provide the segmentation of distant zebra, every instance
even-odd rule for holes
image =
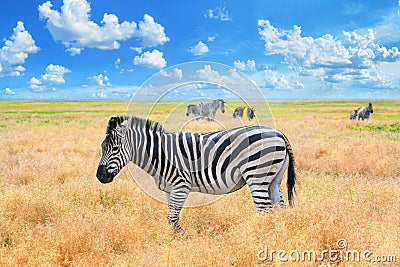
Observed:
[[[244,111],[244,107],[238,107],[234,110],[233,114],[233,118],[237,118],[238,117],[242,118],[243,116]]]
[[[367,103],[369,104],[363,107],[359,108],[357,112],[358,119],[359,121],[361,117],[362,120],[366,119],[369,120],[370,114],[373,113],[373,108],[372,103]]]
[[[251,107],[248,107],[247,110],[247,116],[249,121],[253,120],[255,116],[255,109]]]
[[[190,114],[194,114],[194,115],[196,119],[197,122],[201,117],[201,111],[199,106],[197,105],[191,104],[187,106],[187,109],[186,116],[189,116]]]
[[[350,120],[355,120],[358,116],[358,120],[363,119],[361,120],[368,119],[369,121],[370,114],[373,113],[373,108],[372,103],[367,103],[369,104],[363,107],[360,107],[356,109],[352,112],[350,116]]]
[[[198,105],[200,109],[200,117],[205,118],[206,118],[211,121],[215,119],[216,112],[219,108],[223,114],[225,111],[224,104],[227,103],[223,100],[214,100],[211,102],[200,102]]]
[[[362,108],[360,107],[356,109],[350,114],[350,120],[354,120],[358,117],[357,116],[358,111]]]
[[[264,126],[255,126],[243,127],[210,133],[202,133],[182,132],[166,133],[158,123],[135,117],[121,116],[110,118],[108,125],[105,139],[102,143],[102,155],[96,174],[99,181],[103,183],[109,183],[130,160],[153,176],[159,189],[166,192],[168,204],[168,220],[176,230],[184,234],[184,230],[179,223],[179,214],[190,192],[199,192],[218,195],[230,193],[240,189],[247,184],[250,189],[255,206],[261,211],[276,205],[281,207],[285,206],[280,190],[280,186],[285,170],[288,169],[287,186],[289,204],[292,205],[295,182],[295,169],[293,151],[287,138],[276,129]]]

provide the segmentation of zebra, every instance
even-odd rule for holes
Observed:
[[[225,111],[225,109],[224,104],[227,103],[223,100],[214,100],[211,102],[200,102],[198,105],[200,109],[200,113],[202,118],[206,118],[210,121],[213,121],[215,118],[216,112],[219,108],[223,114]]]
[[[355,120],[357,118],[359,110],[363,107],[357,107],[359,108],[355,109],[354,110],[350,115],[350,120]]]
[[[253,120],[255,116],[255,109],[251,107],[248,107],[247,110],[247,116],[249,121]]]
[[[233,114],[233,118],[237,118],[238,117],[242,118],[243,116],[244,111],[244,107],[238,107],[234,110]]]
[[[366,106],[359,108],[357,112],[358,119],[359,121],[361,117],[362,120],[366,119],[369,120],[370,114],[373,113],[373,108],[372,103],[368,103]]]
[[[265,126],[247,126],[226,130],[208,133],[184,132],[165,132],[162,126],[156,122],[132,116],[114,116],[109,119],[105,138],[101,145],[102,149],[102,155],[97,170],[96,177],[102,183],[110,183],[124,166],[131,161],[151,175],[159,189],[166,192],[168,207],[167,219],[177,232],[186,234],[179,222],[179,215],[190,192],[199,192],[218,195],[227,194],[238,190],[248,184],[256,208],[261,211],[269,209],[275,206],[286,207],[280,190],[280,186],[285,170],[287,169],[287,180],[288,202],[292,207],[295,188],[295,165],[293,152],[290,143],[284,134],[273,128]]]
[[[362,108],[360,107],[356,109],[354,109],[354,110],[350,115],[350,120],[354,120],[358,117],[357,116],[358,111]]]
[[[201,111],[199,106],[197,105],[191,104],[187,106],[187,109],[186,116],[189,116],[190,114],[194,114],[194,115],[196,119],[197,122],[201,117]]]

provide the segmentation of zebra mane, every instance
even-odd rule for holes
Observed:
[[[110,118],[107,128],[106,133],[107,134],[109,134],[116,129],[117,126],[121,125],[122,122],[127,121],[127,126],[131,128],[141,128],[147,130],[148,130],[154,133],[157,132],[164,132],[164,130],[161,124],[157,122],[149,120],[150,119],[144,119],[133,116],[114,116]]]

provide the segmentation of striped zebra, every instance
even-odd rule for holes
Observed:
[[[225,112],[225,105],[223,104],[227,103],[223,100],[214,100],[211,102],[201,102],[198,104],[200,111],[200,117],[202,118],[206,118],[210,121],[212,121],[215,119],[216,113],[218,109],[223,113]]]
[[[195,117],[197,122],[201,117],[201,111],[199,106],[197,105],[191,104],[187,106],[187,109],[186,116],[190,116],[188,115],[193,114]]]
[[[249,121],[253,120],[255,116],[255,109],[251,107],[248,107],[247,110],[246,114]]]
[[[372,103],[368,103],[366,106],[359,108],[357,112],[358,119],[359,121],[361,117],[362,120],[366,119],[369,120],[371,112],[372,114],[373,112],[373,107]]]
[[[235,109],[232,116],[234,118],[240,117],[241,118],[243,117],[244,109],[246,108],[242,107],[239,107],[235,108]]]
[[[218,195],[230,193],[248,185],[255,205],[258,210],[264,210],[275,206],[286,207],[280,190],[280,186],[285,170],[288,169],[287,184],[289,205],[292,205],[293,196],[295,185],[295,172],[293,151],[287,138],[276,129],[265,126],[249,126],[209,133],[179,132],[169,133],[164,131],[159,123],[131,116],[120,116],[110,118],[108,125],[105,139],[102,143],[102,155],[96,174],[99,181],[103,183],[109,183],[130,160],[153,177],[158,188],[166,193],[168,204],[168,220],[178,232],[185,233],[179,222],[179,214],[190,192],[199,192]]]
[[[362,108],[360,107],[356,109],[354,109],[354,110],[350,115],[350,120],[354,120],[358,117],[357,116],[358,111]]]

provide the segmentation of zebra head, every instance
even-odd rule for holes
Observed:
[[[223,114],[225,111],[224,104],[227,102],[223,100],[214,100],[214,102],[217,101],[218,103],[217,102],[218,107]]]
[[[186,116],[188,116],[193,113],[195,116],[196,114],[196,109],[198,109],[197,105],[196,105],[191,104],[187,106],[187,109]]]
[[[242,107],[238,107],[234,110],[233,114],[233,118],[242,117],[243,115],[244,108]]]
[[[255,116],[255,109],[251,107],[248,107],[247,112],[247,116],[249,120],[253,120]]]
[[[130,146],[126,135],[128,127],[127,124],[128,122],[126,118],[122,117],[111,117],[108,124],[106,136],[105,140],[101,143],[102,151],[102,155],[97,171],[96,176],[100,182],[105,183],[110,183],[113,179],[126,164],[131,159],[132,149],[129,149]]]
[[[369,103],[367,107],[368,111],[371,113],[373,113],[373,108],[372,103]]]

